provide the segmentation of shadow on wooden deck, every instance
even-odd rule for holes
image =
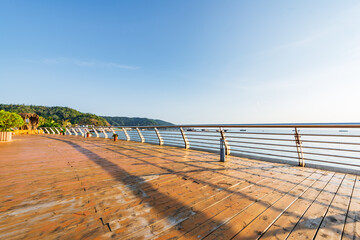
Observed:
[[[65,142],[78,151],[88,157],[88,159],[92,161],[101,167],[114,177],[113,178],[122,183],[137,196],[145,201],[150,206],[156,209],[161,206],[156,204],[151,198],[147,197],[147,192],[156,192],[157,198],[165,198],[167,202],[170,202],[174,205],[179,206],[171,215],[161,213],[165,212],[163,208],[157,210],[163,217],[168,218],[169,222],[173,222],[175,226],[181,221],[192,215],[197,214],[200,218],[207,219],[208,217],[201,212],[194,212],[192,208],[188,206],[184,205],[176,199],[169,196],[158,191],[145,181],[145,179],[131,174],[124,169],[104,158],[103,158],[94,152],[79,145],[70,140],[66,140],[54,137],[46,137],[59,141]],[[170,169],[161,167],[162,168],[172,174],[178,174]],[[149,161],[137,158],[137,160],[140,160],[145,163],[152,165]],[[137,183],[142,183],[142,187],[140,188],[137,187]],[[222,222],[217,222],[216,225],[222,225]],[[143,188],[147,189],[145,193],[142,189]],[[127,156],[125,154],[118,152],[117,153]],[[179,175],[186,176],[180,172]],[[130,155],[126,157],[132,158]],[[232,235],[236,235],[235,231]],[[107,222],[102,224],[108,224]],[[220,187],[218,186],[212,186],[215,187]]]
[[[263,202],[261,198],[252,197],[244,193],[226,188],[224,186],[212,183],[205,180],[192,177],[191,174],[202,172],[210,172],[217,171],[218,174],[260,187],[269,189],[273,192],[278,192],[282,195],[288,195],[298,199],[300,195],[290,192],[296,187],[304,187],[303,192],[312,187],[314,183],[323,182],[324,187],[319,188],[313,187],[319,192],[318,195],[323,192],[334,193],[331,190],[325,189],[327,185],[334,176],[334,174],[328,179],[319,179],[328,173],[323,172],[316,176],[316,180],[310,186],[302,183],[306,178],[299,182],[288,179],[285,180],[274,175],[271,176],[260,173],[270,170],[276,174],[282,174],[296,167],[282,164],[261,166],[252,166],[246,167],[240,162],[235,164],[241,165],[237,168],[229,168],[225,166],[219,167],[219,163],[215,160],[204,161],[215,166],[211,168],[202,167],[196,164],[196,159],[184,162],[172,159],[180,156],[173,153],[166,152],[158,149],[143,149],[142,144],[138,144],[136,149],[131,149],[132,152],[142,157],[134,157],[134,154],[126,154],[124,150],[129,149],[112,143],[112,147],[117,146],[118,150],[90,141],[85,142],[98,147],[104,148],[121,156],[141,162],[138,164],[150,165],[165,171],[156,175],[176,175],[190,181],[228,192],[262,205],[267,208],[272,208],[276,211],[284,212],[284,209],[275,207],[274,205],[270,206],[267,202]],[[68,144],[109,173],[115,179],[127,187],[132,193],[157,211],[163,218],[167,218],[174,225],[170,227],[175,227],[184,234],[193,238],[198,238],[197,232],[192,230],[209,221],[209,216],[201,212],[195,212],[192,207],[185,205],[180,201],[165,194],[160,192],[147,182],[144,177],[153,175],[135,176],[111,161],[84,147],[71,140],[49,136],[42,136],[44,137],[63,142]],[[315,228],[315,237],[324,221],[324,216],[315,218],[311,218],[291,212],[287,212],[288,216],[292,216],[302,220],[291,229],[287,229],[288,231]],[[333,209],[345,214],[332,215],[326,218],[327,223],[326,228],[331,231],[338,233],[340,228],[333,227],[339,225],[338,220],[348,216],[356,216],[356,212],[349,211],[349,204],[345,207],[333,206]],[[168,167],[154,163],[145,159],[155,157],[160,158],[165,161],[176,164],[183,164],[197,169],[182,171],[177,171]],[[278,186],[271,187],[260,183],[265,179],[270,179],[283,182],[280,184],[291,184],[293,187],[287,191],[281,191]],[[183,221],[196,214],[198,219],[205,219],[199,224],[194,224],[193,228],[182,229],[181,225]],[[163,206],[156,203],[157,201],[147,196],[151,193],[171,204],[173,211],[169,212]],[[211,224],[216,226],[212,231],[200,237],[205,238],[218,229],[226,225],[226,221],[218,221],[211,218]],[[319,206],[328,207],[329,203],[325,203],[316,199],[308,198],[303,199],[309,203],[309,207],[313,204],[318,204]],[[262,180],[256,181],[252,181],[241,177],[241,173],[251,174],[262,177]],[[330,203],[334,200],[335,196],[346,197],[349,195],[338,193],[338,192],[345,175],[343,175]],[[239,232],[228,227],[226,235],[235,237]],[[221,172],[226,170],[233,170],[239,172],[240,177],[231,175]],[[278,230],[270,230],[266,232],[266,236],[275,236]],[[302,172],[308,173],[310,179],[315,170],[303,169]],[[246,171],[250,169],[260,169],[261,171],[254,173]],[[261,237],[265,232],[261,232],[252,236],[255,238]],[[159,157],[159,154],[163,154],[167,157]],[[158,154],[150,154],[151,150]],[[327,237],[325,232],[322,237]],[[156,234],[156,230],[154,230],[154,237]],[[345,232],[344,237],[348,237]],[[354,221],[358,221],[355,217]],[[109,224],[105,222],[102,224]]]

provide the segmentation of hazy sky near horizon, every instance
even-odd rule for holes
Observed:
[[[53,106],[66,106],[85,112],[111,116],[146,117],[165,120],[178,124],[207,123],[276,123],[299,122],[360,122],[360,112],[357,108],[360,102],[360,1],[311,0],[299,1],[230,1],[226,0],[168,1],[25,1],[1,0],[0,8],[0,103],[27,104]]]

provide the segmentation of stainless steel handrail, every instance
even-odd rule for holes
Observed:
[[[125,128],[137,128],[135,127],[142,128],[181,128],[179,127],[186,128],[241,128],[296,128],[294,127],[303,128],[360,128],[360,123],[299,123],[289,124],[287,123],[283,124],[279,123],[281,124],[220,124],[192,125],[181,125],[159,126],[114,126],[112,127]]]
[[[219,139],[221,138],[225,145],[226,149],[226,155],[263,156],[270,156],[271,159],[279,159],[284,162],[298,160],[299,166],[305,166],[305,161],[310,164],[317,163],[326,163],[347,166],[354,166],[358,167],[360,172],[360,123],[312,123],[308,124],[302,123],[296,123],[294,124],[223,124],[187,125],[161,126],[127,126],[95,127],[94,132],[100,131],[106,135],[105,131],[116,133],[122,132],[121,137],[119,133],[119,139],[163,145],[168,145],[200,150],[209,151],[219,150]],[[77,132],[81,133],[83,128],[78,128]],[[354,160],[351,163],[349,159]],[[305,151],[310,149],[313,151]]]

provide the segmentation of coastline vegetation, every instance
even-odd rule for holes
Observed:
[[[40,116],[39,123],[39,127],[58,127],[72,125],[86,125],[103,126],[107,126],[110,124],[104,119],[94,114],[87,113],[83,113],[71,108],[65,107],[60,107],[58,106],[52,107],[29,105],[5,104],[0,104],[0,109],[7,111],[18,113],[34,113]]]
[[[158,125],[165,126],[172,125],[174,124],[164,121],[145,118],[111,117],[107,116],[99,116],[94,114],[88,113],[83,113],[74,109],[67,107],[53,106],[55,107],[39,106],[34,105],[14,104],[0,104],[0,110],[3,110],[16,113],[34,113],[39,115],[39,127],[66,127],[80,125],[103,126],[153,126]]]
[[[21,116],[16,113],[0,110],[0,132],[10,132],[12,127],[13,128],[20,127],[25,123]]]

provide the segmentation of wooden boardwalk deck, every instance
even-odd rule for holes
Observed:
[[[115,142],[108,139],[85,138],[70,136],[39,135],[41,136],[16,136],[13,143],[0,143],[0,239],[258,239],[360,239],[360,180],[358,176],[233,157],[229,157],[225,163],[218,162],[218,156],[214,154],[184,149],[121,141]]]

